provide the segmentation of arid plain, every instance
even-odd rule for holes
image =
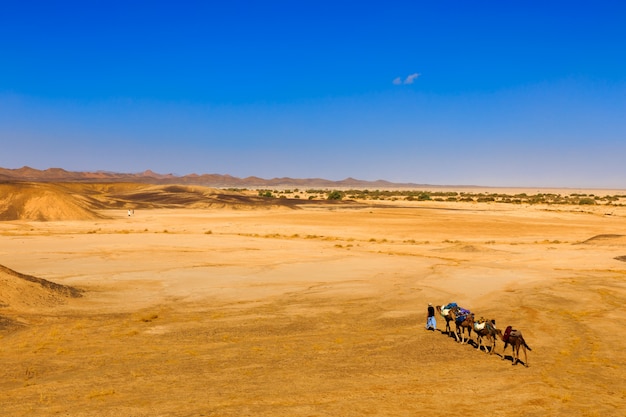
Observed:
[[[19,187],[0,183],[0,266],[0,416],[390,416],[443,415],[478,416],[616,416],[626,410],[626,323],[626,195],[612,204],[564,205],[426,201],[322,201],[269,199],[196,187],[151,186],[132,184],[28,184]],[[529,345],[528,366],[514,365],[499,340],[493,356],[477,350],[473,344],[461,345],[439,331],[424,330],[427,303],[442,305],[454,301],[481,317],[496,319],[499,329],[511,324],[522,331]],[[446,324],[438,317],[439,330]]]

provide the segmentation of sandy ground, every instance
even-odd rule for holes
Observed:
[[[138,210],[130,218],[124,209],[102,212],[110,219],[40,222],[0,222],[0,264],[22,273],[85,290],[82,298],[63,298],[61,303],[28,302],[30,293],[24,289],[0,306],[0,314],[17,325],[0,328],[0,416],[406,416],[427,415],[496,416],[617,416],[626,408],[626,362],[625,341],[626,263],[615,258],[626,255],[626,207],[576,209],[578,208],[424,202],[365,207],[311,207],[300,210],[282,208],[255,210],[208,209]],[[454,301],[483,317],[496,319],[500,329],[510,324],[521,330],[533,351],[528,352],[528,367],[512,365],[510,354],[499,341],[493,355],[478,351],[473,344],[461,345],[440,331],[445,323],[438,317],[438,332],[424,330],[426,306]]]

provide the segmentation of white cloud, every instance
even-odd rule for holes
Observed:
[[[414,73],[409,75],[404,79],[403,81],[401,77],[398,77],[393,80],[393,84],[396,85],[400,85],[404,84],[405,85],[409,84],[413,84],[417,78],[421,76],[422,75],[418,73]]]
[[[411,74],[405,79],[404,84],[413,84],[414,82],[421,74],[417,73],[412,73],[414,74]]]

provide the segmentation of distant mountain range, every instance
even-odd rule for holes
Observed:
[[[228,175],[214,174],[193,174],[182,176],[178,176],[171,174],[159,174],[149,170],[139,173],[119,173],[102,171],[90,172],[79,172],[69,171],[59,168],[51,168],[44,170],[39,170],[25,166],[18,169],[0,168],[0,181],[58,182],[128,182],[154,184],[177,184],[200,185],[218,188],[252,188],[275,187],[293,187],[322,188],[326,187],[349,188],[372,188],[376,189],[393,188],[415,188],[424,187],[424,184],[402,183],[393,183],[385,180],[369,181],[348,178],[339,181],[335,181],[318,178],[308,179],[297,179],[285,177],[281,178],[265,179],[253,176],[244,178],[240,178]]]

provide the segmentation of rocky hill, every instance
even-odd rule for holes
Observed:
[[[214,174],[193,174],[182,176],[178,176],[171,174],[159,174],[149,170],[139,173],[119,173],[99,171],[93,172],[77,172],[69,171],[59,168],[51,168],[44,170],[38,170],[26,166],[18,169],[0,168],[0,181],[62,182],[128,182],[158,184],[179,184],[200,185],[219,188],[254,188],[273,187],[328,188],[334,187],[349,188],[393,188],[406,187],[410,188],[423,187],[424,185],[405,183],[394,183],[382,180],[372,181],[367,181],[351,178],[335,181],[318,178],[306,179],[297,179],[285,177],[281,178],[265,179],[253,176],[244,178],[240,178],[228,175]]]

